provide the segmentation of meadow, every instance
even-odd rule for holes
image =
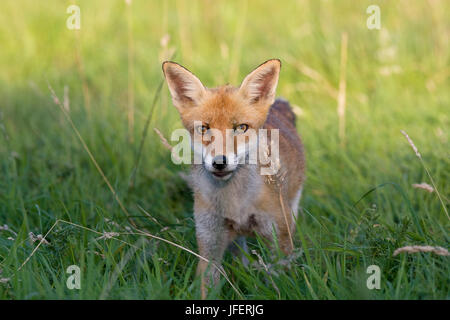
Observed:
[[[250,239],[249,268],[227,253],[223,266],[229,281],[222,279],[220,288],[210,292],[210,299],[449,299],[450,257],[430,252],[393,254],[397,248],[415,245],[449,248],[450,148],[449,140],[450,90],[450,2],[442,0],[426,1],[236,1],[122,1],[41,1],[7,0],[0,3],[0,299],[200,299],[200,281],[195,275],[197,260],[192,195],[182,176],[190,167],[172,164],[170,153],[153,128],[167,138],[181,123],[162,78],[161,63],[171,58],[192,70],[208,88],[227,83],[239,85],[245,75],[265,60],[278,57],[283,63],[277,94],[289,100],[297,115],[297,127],[306,148],[307,178],[294,237],[295,251],[290,258],[269,250],[259,239]],[[67,29],[67,7],[75,2],[80,7],[81,29]],[[380,6],[381,29],[368,29],[366,8],[373,4]],[[370,290],[366,284],[369,265],[380,267],[380,288]],[[67,288],[68,266],[80,267],[80,290]],[[421,154],[419,158],[401,131],[405,130]],[[433,192],[412,186],[424,182],[431,186]]]

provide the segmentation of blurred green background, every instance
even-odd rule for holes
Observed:
[[[178,247],[131,233],[126,216],[87,153],[61,109],[54,102],[47,86],[51,85],[131,218],[142,229],[196,251],[191,193],[179,174],[189,168],[175,166],[152,128],[158,128],[167,138],[181,123],[164,84],[161,91],[157,90],[163,79],[160,62],[172,58],[194,72],[208,88],[227,83],[238,85],[244,76],[263,61],[279,57],[283,65],[277,93],[290,101],[297,115],[297,127],[307,149],[307,179],[295,241],[298,248],[290,260],[272,253],[255,239],[249,244],[273,270],[269,273],[258,264],[258,256],[252,255],[249,269],[227,255],[224,266],[239,294],[224,280],[222,289],[211,292],[211,298],[282,299],[449,299],[449,258],[429,253],[393,256],[394,249],[407,245],[430,245],[448,248],[448,210],[450,167],[449,148],[450,2],[446,1],[136,1],[43,1],[5,0],[0,3],[0,226],[0,298],[9,299],[63,298],[68,299],[157,299],[199,299],[199,283],[195,275],[196,257]],[[432,182],[400,130],[405,130],[415,142],[442,196],[411,187],[413,183]],[[366,289],[366,268],[373,263],[382,268],[381,290]],[[74,263],[82,269],[82,290],[68,290],[66,268]],[[65,24],[71,14],[65,11],[73,3],[81,8],[81,30],[69,30]],[[380,6],[381,30],[369,30],[366,25],[368,5]],[[58,219],[77,224],[60,223],[47,235],[48,243],[33,251],[37,244],[29,233],[45,235]],[[119,232],[121,241],[101,238],[103,232]],[[338,114],[338,100],[346,113]]]

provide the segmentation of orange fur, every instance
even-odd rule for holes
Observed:
[[[192,73],[175,63],[167,62],[162,65],[173,101],[180,114],[184,127],[194,135],[194,121],[198,121],[225,134],[240,124],[245,124],[252,129],[268,129],[270,134],[272,129],[279,129],[279,157],[280,169],[278,173],[271,176],[262,176],[254,173],[263,165],[238,165],[228,180],[214,180],[210,172],[201,165],[193,165],[190,183],[194,192],[194,210],[197,232],[197,238],[200,254],[219,265],[223,254],[229,244],[239,236],[250,236],[258,233],[272,243],[272,231],[274,227],[281,249],[288,255],[292,250],[292,234],[295,229],[296,210],[305,178],[305,161],[303,147],[295,127],[295,117],[286,101],[274,99],[281,63],[277,60],[269,60],[257,68],[245,78],[240,87],[224,86],[213,89],[205,88]],[[197,270],[202,276],[202,297],[206,297],[207,292],[206,288],[211,282],[216,283],[218,279],[218,273],[211,267],[207,273],[208,264],[201,260]],[[233,136],[235,154],[238,147],[237,136]],[[203,145],[207,145],[209,141],[202,140]]]

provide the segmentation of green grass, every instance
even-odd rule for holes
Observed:
[[[168,138],[172,130],[182,126],[165,85],[154,108],[134,184],[130,188],[141,138],[157,87],[162,80],[161,62],[175,52],[175,59],[197,74],[208,87],[229,82],[236,85],[258,64],[275,56],[283,61],[278,93],[302,110],[296,122],[307,152],[307,179],[295,236],[296,252],[290,259],[269,251],[258,240],[250,240],[250,249],[257,251],[271,271],[267,273],[256,255],[251,255],[252,266],[247,268],[227,254],[224,264],[227,274],[245,299],[449,299],[449,258],[428,253],[392,256],[395,249],[407,245],[430,245],[449,248],[449,221],[436,194],[412,188],[412,183],[431,183],[421,163],[399,130],[405,130],[419,149],[447,207],[450,196],[449,117],[450,93],[449,1],[287,1],[282,4],[270,1],[170,1],[133,1],[129,15],[124,1],[77,1],[81,8],[81,31],[70,31],[66,27],[68,1],[40,2],[6,0],[0,6],[0,225],[7,224],[12,231],[0,230],[0,278],[11,278],[0,286],[1,299],[199,299],[199,281],[195,277],[197,257],[167,243],[139,235],[122,234],[115,239],[99,239],[100,235],[72,224],[83,226],[99,232],[125,232],[129,222],[60,109],[52,102],[47,82],[53,87],[61,100],[66,85],[70,102],[70,117],[135,223],[153,234],[197,252],[191,194],[178,173],[189,168],[176,166],[152,129],[157,126]],[[346,124],[345,144],[340,142],[336,97],[329,91],[339,87],[341,34],[348,33]],[[367,30],[365,9],[371,4],[380,5],[382,30]],[[74,263],[81,268],[81,290],[68,290],[66,268]],[[381,290],[366,289],[367,267],[374,264],[381,268]],[[47,236],[50,245],[41,245],[19,271],[38,243],[29,242],[29,233],[45,235],[58,219],[73,223],[59,223]],[[210,298],[235,299],[240,297],[225,280],[221,289],[211,293]],[[135,106],[134,125],[129,125],[127,108],[131,88]],[[322,80],[306,75],[304,65],[320,74]],[[164,49],[160,40],[169,33],[170,42]],[[131,52],[131,72],[127,69]],[[139,206],[155,218],[150,219]]]

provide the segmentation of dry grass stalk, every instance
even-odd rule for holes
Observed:
[[[108,283],[103,289],[100,295],[100,300],[102,300],[106,299],[109,294],[111,289],[112,289],[113,285],[117,280],[120,274],[122,273],[123,269],[142,244],[144,243],[144,239],[143,238],[139,238],[134,246],[130,248],[129,249],[125,254],[125,255],[116,266],[113,271]]]
[[[171,151],[173,150],[173,146],[169,144],[169,143],[165,137],[163,135],[159,129],[155,128],[154,129],[154,130],[160,139],[162,143],[167,149]],[[172,156],[175,160],[180,161],[182,160],[176,155],[177,154],[172,153]]]
[[[33,232],[30,232],[29,235],[30,242],[33,243],[37,241],[41,241],[39,242],[46,245],[49,245],[49,242],[40,234],[36,235],[35,236]]]
[[[282,188],[286,178],[287,172],[281,169],[280,159],[278,157],[273,165],[271,162],[271,164],[277,171],[277,173],[273,175],[265,175],[265,183],[276,186],[278,188],[279,198],[280,203],[284,218],[289,237],[290,242],[293,250],[294,246],[293,238],[291,232],[288,215],[285,209],[284,203],[284,199],[282,193]],[[266,145],[263,153],[261,154],[262,158],[261,159],[263,163],[268,163],[269,159],[270,152],[269,145]],[[293,218],[292,211],[291,213],[291,218]]]
[[[338,104],[337,110],[339,121],[339,136],[341,145],[345,145],[345,122],[346,100],[346,73],[347,59],[348,33],[344,32],[341,37],[341,52],[340,71],[340,75],[339,88],[337,100]]]
[[[111,239],[120,235],[120,233],[116,232],[103,232],[103,235],[95,239],[98,239],[96,240],[103,239]]]
[[[10,278],[0,277],[0,283],[5,284],[9,282],[10,280]],[[1,275],[3,271],[0,267],[0,275]]]
[[[419,159],[422,159],[422,157],[418,150],[418,149],[415,145],[412,140],[407,133],[403,130],[401,130],[401,132],[405,137],[410,145],[414,151],[416,155]]]
[[[314,299],[317,299],[317,295],[316,295],[312,286],[306,275],[305,269],[306,268],[302,267],[303,274],[305,279],[306,284],[310,292]]]
[[[0,283],[5,284],[9,282],[10,280],[10,278],[0,278]]]
[[[127,104],[128,126],[128,137],[130,143],[134,143],[134,127],[135,109],[134,82],[134,47],[133,42],[132,21],[132,15],[131,0],[126,0],[127,8],[127,17],[128,39],[127,53],[128,55],[128,78],[127,83],[128,87],[127,91]]]
[[[170,42],[170,35],[167,33],[161,37],[160,42],[161,48],[159,54],[159,60],[161,63],[165,61],[169,60],[174,56],[175,52],[175,47],[171,47],[169,46]]]
[[[424,162],[422,157],[414,143],[407,133],[403,130],[401,130],[401,132],[405,137],[419,159],[427,174],[437,194],[443,208],[444,212],[445,212],[448,219],[450,220],[450,216],[449,215],[445,204],[444,203],[440,193],[429,171]]]
[[[12,233],[16,236],[17,236],[17,233],[15,232],[11,229],[9,227],[7,224],[4,224],[2,227],[0,224],[0,231],[8,231]]]
[[[159,240],[181,249],[209,263],[210,261],[206,258],[185,247],[166,239],[154,235],[144,230],[139,230],[131,218],[126,208],[124,207],[117,194],[90,151],[81,135],[74,124],[69,114],[64,109],[52,87],[48,84],[49,89],[52,95],[53,100],[60,108],[66,117],[89,156],[92,161],[117,201],[121,209],[126,215],[131,225],[138,233],[126,233],[129,234],[140,235],[149,237],[153,239]],[[19,268],[18,271],[22,269],[23,267],[35,253],[45,239],[56,226],[60,222],[66,223],[98,234],[103,235],[101,232],[79,225],[63,220],[58,219],[48,231],[46,234]],[[243,299],[243,296],[230,280],[224,271],[214,263],[210,262],[223,276],[240,298]],[[111,238],[127,244],[135,248],[135,246],[127,242],[112,236]]]
[[[134,222],[130,218],[130,216],[127,210],[122,203],[116,192],[100,167],[94,157],[81,135],[72,120],[70,116],[66,111],[64,107],[61,103],[55,92],[52,87],[48,84],[49,89],[51,93],[54,103],[59,106],[81,143],[83,147],[88,154],[91,160],[94,164],[97,170],[100,174],[110,190],[114,196],[121,209],[126,215],[130,223],[134,225]]]
[[[244,31],[246,26],[247,16],[248,1],[246,0],[241,2],[242,4],[240,11],[241,11],[238,23],[237,24],[234,38],[233,47],[231,54],[229,74],[228,81],[230,83],[235,83],[239,75],[239,63],[240,65],[242,47]]]
[[[450,256],[450,254],[448,250],[442,247],[425,246],[421,246],[415,245],[417,246],[407,246],[399,248],[394,251],[393,256],[395,256],[401,253],[409,253],[426,252],[430,252],[443,256]]]
[[[346,100],[346,74],[348,55],[348,35],[345,31],[341,36],[340,75],[339,86],[338,90],[328,82],[328,80],[317,71],[303,63],[297,61],[293,56],[287,56],[286,59],[289,63],[293,64],[300,72],[311,79],[324,88],[327,93],[333,98],[337,100],[337,111],[339,122],[339,137],[342,145],[345,145],[345,122]]]
[[[258,257],[258,261],[259,265],[263,267],[270,279],[272,283],[272,284],[278,295],[278,298],[281,299],[281,296],[279,288],[277,286],[274,281],[269,267],[264,262],[262,258],[257,252],[256,250],[252,250],[252,254],[256,255]]]
[[[149,127],[156,104],[160,96],[161,91],[164,83],[164,79],[162,79],[159,84],[155,93],[152,103],[150,111],[147,117],[141,139],[136,158],[135,164],[129,183],[129,188],[133,187],[135,183],[136,175],[139,167],[140,161],[142,154],[144,143],[146,139]]]
[[[17,271],[20,271],[24,266],[31,258],[42,244],[47,241],[46,239],[56,226],[60,223],[68,224],[69,225],[89,231],[100,235],[103,235],[103,233],[93,229],[83,226],[64,220],[59,219],[55,221],[55,222],[50,228],[45,235],[41,237],[39,242],[37,246],[35,247],[31,253],[25,260],[18,269]],[[126,244],[130,246],[134,246],[133,245],[123,240],[113,237],[111,237],[111,238]]]
[[[445,81],[450,75],[450,67],[447,67],[440,71],[435,74],[426,81],[426,88],[427,88],[429,92],[434,92],[437,88],[438,85],[440,85],[445,82]]]
[[[430,185],[424,182],[423,183],[417,184],[412,184],[412,185],[414,188],[423,189],[431,193],[434,192],[434,188]]]
[[[66,84],[64,87],[64,91],[63,104],[64,107],[67,112],[70,112],[70,107],[69,92],[69,88]]]
[[[191,65],[193,55],[192,42],[192,38],[190,32],[192,23],[187,19],[193,16],[189,12],[191,8],[191,0],[187,6],[186,4],[186,0],[177,0],[176,3],[177,16],[179,25],[178,32],[179,30],[179,36],[181,47],[182,60],[187,64],[185,65]]]
[[[304,112],[304,111],[300,106],[296,105],[292,105],[292,109],[295,114],[300,117],[303,117],[305,113]]]
[[[64,108],[52,87],[48,84],[49,89],[52,95],[53,100],[60,108],[68,120],[87,153],[112,193],[119,205],[122,211],[126,214],[128,219],[132,226],[138,233],[127,233],[129,234],[142,235],[165,242],[173,246],[180,248],[209,263],[210,261],[206,258],[196,253],[189,249],[166,239],[156,236],[146,231],[139,230],[131,218],[127,210],[123,205],[115,190],[110,183],[87,146],[84,140],[74,124],[69,114],[65,110]],[[85,229],[103,236],[105,234],[95,230],[63,220],[57,220],[35,248],[30,255],[19,268],[18,271],[26,264],[43,242],[48,235],[59,222],[63,222],[72,225]],[[225,272],[220,268],[216,264],[212,263],[224,277],[238,295],[243,298],[241,294],[229,279]],[[111,239],[115,239],[134,247],[134,245],[120,239],[115,238],[111,235]],[[162,137],[166,142],[168,144],[167,140],[161,134],[160,138]],[[160,134],[159,129],[155,131]],[[170,149],[171,147],[169,143]]]
[[[90,103],[91,105],[90,91],[87,83],[87,79],[86,75],[80,47],[80,37],[79,30],[74,30],[75,38],[75,59],[77,68],[81,79],[82,85],[83,94],[84,102],[84,106],[88,114],[89,116],[90,114],[90,108],[91,110]]]
[[[172,151],[173,147],[169,144],[167,140],[164,136],[159,129],[155,128],[154,129],[154,130],[159,137],[162,143],[168,150]]]
[[[309,78],[313,80],[318,84],[324,88],[328,95],[334,99],[337,99],[338,95],[338,90],[334,86],[329,83],[327,79],[323,76],[316,70],[299,61],[296,61],[294,57],[290,56],[286,56],[286,61],[291,64],[300,72]]]
[[[241,293],[240,293],[230,280],[226,274],[221,267],[217,266],[217,264],[202,256],[189,249],[171,241],[151,234],[145,231],[140,230],[136,228],[134,229],[138,231],[139,232],[134,234],[138,235],[142,235],[155,239],[165,242],[171,245],[181,249],[187,252],[208,263],[211,263],[212,266],[218,270],[221,275],[225,278],[232,288],[238,295],[242,300],[243,297]]]
[[[281,206],[285,220],[286,226],[288,233],[292,249],[294,249],[294,246],[293,237],[292,237],[290,225],[288,221],[288,217],[287,213],[285,209],[282,193],[280,188],[279,194],[279,198]],[[292,214],[292,212],[290,216],[288,216],[292,219],[293,218]]]

